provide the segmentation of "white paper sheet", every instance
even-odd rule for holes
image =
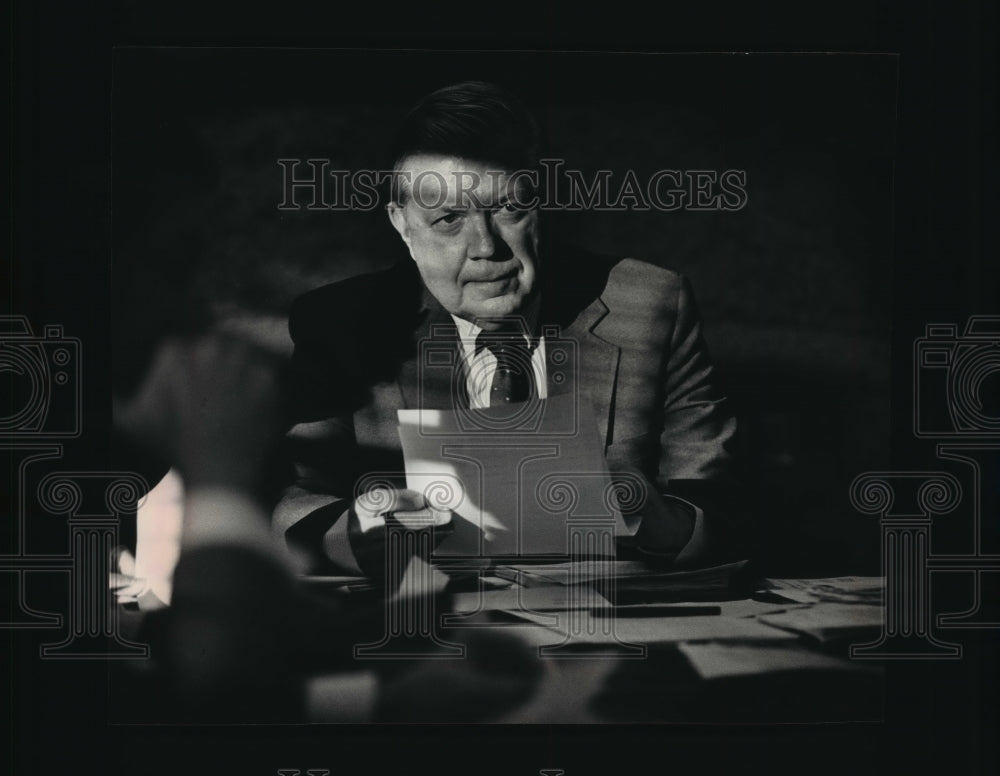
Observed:
[[[463,555],[515,557],[570,554],[570,528],[579,536],[589,535],[593,551],[614,554],[613,536],[628,533],[619,511],[598,436],[596,421],[588,404],[577,404],[571,395],[561,395],[533,403],[536,427],[519,427],[514,431],[498,428],[499,413],[491,410],[465,410],[460,413],[440,410],[399,410],[399,431],[405,463],[407,487],[422,492],[435,507],[453,510],[455,531],[435,549],[435,558]]]
[[[807,607],[791,608],[782,613],[762,615],[759,620],[773,626],[808,635],[822,642],[844,639],[861,638],[876,634],[882,625],[885,617],[884,607],[860,604],[818,603]]]

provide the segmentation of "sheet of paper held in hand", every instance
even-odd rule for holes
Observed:
[[[434,506],[453,510],[454,532],[435,549],[435,558],[446,559],[450,556],[508,556],[567,555],[570,550],[568,539],[570,520],[604,521],[617,537],[628,533],[614,497],[593,413],[587,402],[577,402],[568,394],[498,410],[399,410],[399,431],[405,463],[407,487],[423,493]],[[613,551],[613,540],[606,545]]]

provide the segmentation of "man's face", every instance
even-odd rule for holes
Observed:
[[[471,321],[521,314],[538,287],[538,208],[526,208],[534,195],[527,177],[500,172],[488,165],[448,156],[418,155],[405,159],[398,172],[408,181],[405,205],[391,204],[388,209],[391,222],[407,246],[427,288],[448,312]]]

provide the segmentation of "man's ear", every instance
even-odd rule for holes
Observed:
[[[410,231],[406,219],[403,206],[396,203],[391,203],[387,205],[387,212],[392,225],[408,248],[410,247]]]

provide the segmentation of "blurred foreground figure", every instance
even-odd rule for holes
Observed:
[[[370,599],[358,607],[338,598],[307,593],[295,579],[295,559],[281,553],[271,538],[269,516],[257,496],[258,479],[281,428],[279,361],[268,352],[230,335],[211,334],[192,341],[162,343],[144,382],[132,398],[115,404],[116,427],[136,443],[155,451],[180,472],[185,490],[180,558],[174,572],[171,606],[148,614],[138,636],[151,644],[155,678],[151,683],[155,697],[144,698],[151,716],[179,721],[218,721],[381,720],[434,721],[479,719],[501,713],[529,695],[539,668],[536,660],[512,640],[478,637],[468,641],[467,658],[437,665],[403,662],[371,670],[353,661],[354,644],[376,642],[382,634],[383,609]]]

